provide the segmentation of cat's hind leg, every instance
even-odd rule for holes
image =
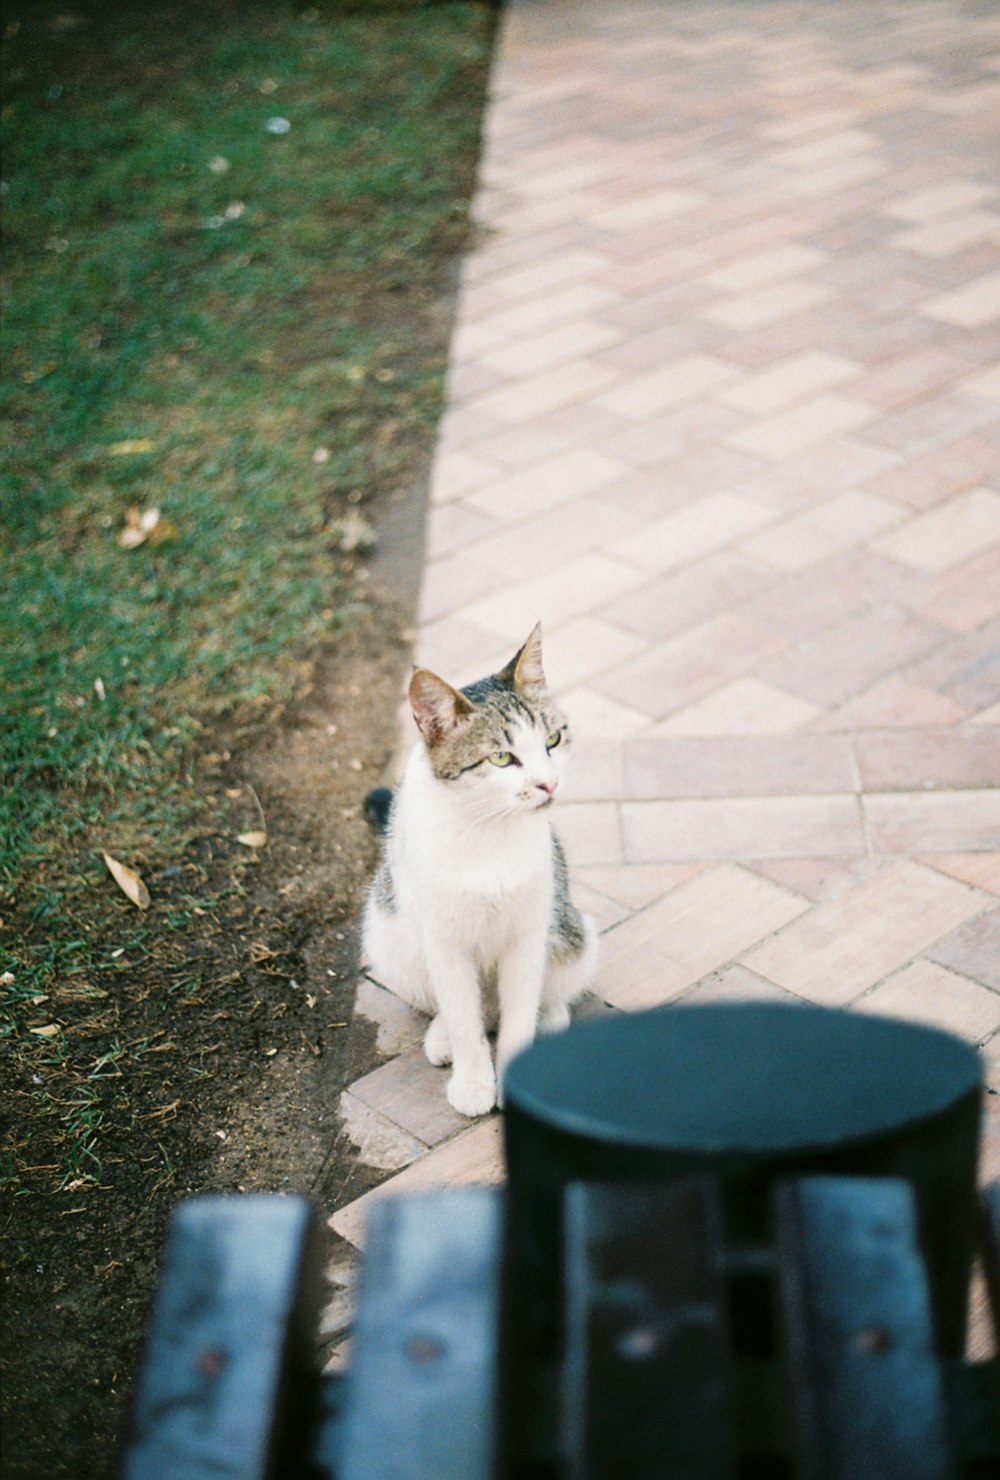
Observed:
[[[571,1019],[570,1007],[592,984],[596,970],[598,939],[596,924],[592,918],[569,906],[571,915],[550,952],[539,1011],[539,1030],[543,1032],[558,1031],[568,1026]]]
[[[375,981],[418,1010],[430,1014],[437,1012],[437,1003],[426,964],[421,936],[407,914],[387,907],[373,890],[365,909],[362,936],[362,953],[366,971]]]
[[[452,1061],[451,1039],[443,1016],[439,1011],[431,1021],[424,1035],[424,1049],[427,1058],[432,1065],[439,1066],[449,1065]]]

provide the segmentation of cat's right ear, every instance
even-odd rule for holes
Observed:
[[[438,744],[456,729],[473,711],[474,706],[459,692],[428,669],[417,669],[413,674],[409,687],[409,699],[414,718],[428,746],[432,747]]]

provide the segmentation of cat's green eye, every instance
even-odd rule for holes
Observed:
[[[501,768],[508,767],[514,763],[514,757],[512,753],[507,751],[502,751],[491,754],[488,758],[493,765]]]
[[[558,730],[551,733],[546,740],[546,748],[550,751],[554,749],[560,744],[562,737],[562,731]]]

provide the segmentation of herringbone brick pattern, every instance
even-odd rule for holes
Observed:
[[[574,868],[577,896],[605,929],[598,996],[617,1009],[734,997],[785,997],[928,1019],[984,1045],[992,1086],[1000,1091],[1000,67],[1000,18],[990,6],[956,1],[696,4],[625,0],[512,0],[502,28],[476,206],[477,242],[465,265],[431,504],[417,659],[462,682],[491,669],[542,618],[548,674],[576,725],[575,777],[556,817]],[[368,1162],[397,1172],[389,1187],[500,1176],[497,1119],[470,1126],[446,1108],[441,1074],[421,1060],[418,1017],[366,983],[358,1008],[378,1021],[388,1061],[348,1092],[345,1121]],[[366,1201],[346,1198],[332,1226],[358,1243]]]

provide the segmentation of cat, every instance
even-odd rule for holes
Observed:
[[[383,858],[368,892],[363,919],[363,959],[371,977],[431,1018],[423,1043],[431,1064],[453,1066],[446,1093],[452,1107],[467,1118],[486,1114],[502,1099],[503,1074],[509,1061],[532,1041],[538,1028],[553,1031],[570,1023],[570,1005],[591,985],[596,957],[597,928],[569,901],[565,855],[548,818],[571,744],[567,722],[546,690],[539,623],[505,669],[458,690],[426,668],[416,669],[409,684],[409,702],[420,734],[395,793],[380,789],[368,797],[367,812],[384,830]],[[486,1035],[497,1025],[496,1071]]]

